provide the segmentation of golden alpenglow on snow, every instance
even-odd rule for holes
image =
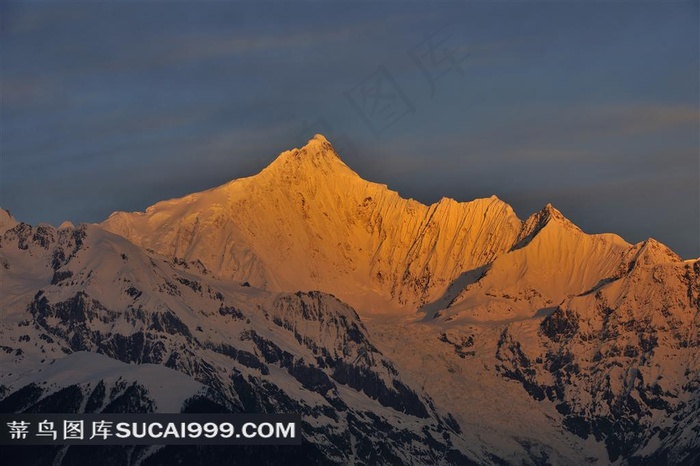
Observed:
[[[460,203],[446,198],[431,206],[404,199],[383,185],[363,180],[343,162],[325,137],[317,135],[302,148],[284,152],[259,174],[180,199],[165,201],[148,208],[144,213],[115,213],[101,225],[106,229],[121,235],[138,245],[168,255],[190,260],[198,259],[217,275],[275,291],[287,291],[316,289],[332,293],[363,312],[414,311],[416,307],[440,298],[448,286],[463,272],[485,265],[512,248],[524,226],[509,206],[495,197]]]

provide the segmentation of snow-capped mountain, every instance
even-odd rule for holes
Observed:
[[[121,235],[136,244],[168,256],[197,260],[222,277],[250,283],[261,288],[286,291],[318,289],[330,291],[362,312],[372,310],[383,311],[404,307],[411,310],[440,296],[442,290],[463,272],[488,263],[513,245],[522,227],[511,208],[495,197],[463,203],[445,199],[429,207],[416,201],[403,199],[385,186],[365,181],[344,164],[324,136],[316,135],[305,147],[282,153],[274,162],[257,175],[237,180],[211,190],[156,204],[142,213],[115,213],[102,224],[105,229]]]
[[[261,173],[200,193],[155,204],[142,213],[115,213],[100,225],[29,226],[0,209],[0,271],[2,275],[2,375],[0,401],[3,411],[301,412],[305,442],[299,449],[215,450],[141,447],[119,452],[119,464],[195,464],[202,461],[275,461],[284,458],[291,464],[694,464],[700,460],[700,261],[684,261],[654,239],[633,246],[614,234],[587,235],[550,205],[521,222],[510,206],[495,197],[460,203],[446,198],[429,207],[362,178],[344,164],[327,140],[318,134],[305,147],[284,152]],[[75,464],[86,451],[66,447],[60,451],[36,450],[34,463]]]

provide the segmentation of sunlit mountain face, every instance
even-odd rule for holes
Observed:
[[[700,260],[684,260],[653,238],[633,245],[614,234],[586,234],[550,204],[524,220],[497,196],[462,203],[445,197],[430,206],[404,198],[384,185],[364,180],[343,162],[330,141],[318,134],[303,147],[284,152],[258,174],[177,199],[161,201],[142,212],[116,212],[100,224],[27,225],[0,209],[0,268],[2,288],[0,412],[249,412],[302,414],[304,441],[301,447],[267,448],[126,447],[117,449],[39,447],[24,451],[8,449],[8,458],[27,464],[82,464],[89,459],[104,464],[264,464],[572,464],[697,464],[700,460]]]

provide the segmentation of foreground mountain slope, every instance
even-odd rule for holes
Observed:
[[[552,402],[564,417],[563,425],[581,438],[594,438],[605,443],[610,462],[625,458],[630,464],[697,464],[700,459],[700,425],[698,414],[700,404],[700,261],[682,261],[666,247],[652,239],[634,246],[618,273],[591,290],[566,300],[544,319],[523,321],[507,325],[501,334],[496,355],[499,360],[498,370],[506,377],[519,381],[533,398]]]
[[[334,297],[317,292],[286,294],[269,293],[237,283],[220,281],[199,263],[176,262],[144,251],[120,237],[93,226],[57,229],[19,224],[0,237],[3,291],[0,330],[3,353],[1,403],[4,412],[145,411],[196,411],[202,409],[235,412],[294,412],[303,414],[305,447],[297,452],[309,463],[403,463],[413,461],[441,464],[468,462],[459,427],[447,413],[437,411],[429,397],[404,382],[395,366],[378,351],[354,311]],[[143,450],[131,460],[166,462],[170,452]],[[100,360],[96,352],[112,359]],[[163,386],[179,387],[176,393]]]
[[[581,294],[570,297],[540,315],[503,320],[473,320],[446,313],[435,318],[398,322],[394,319],[369,318],[366,323],[378,341],[380,349],[456,417],[468,437],[473,434],[475,443],[491,437],[501,454],[515,465],[519,459],[506,453],[516,451],[514,443],[529,449],[530,458],[540,458],[545,464],[562,464],[567,460],[557,455],[577,453],[576,463],[617,464],[670,464],[695,465],[700,461],[700,265],[700,261],[683,261],[660,242],[649,240],[633,246],[623,254],[622,265],[607,278]],[[555,419],[561,429],[577,438],[561,434],[547,421]],[[523,390],[530,396],[529,402],[518,397]],[[406,345],[407,341],[421,341],[420,346]],[[529,433],[542,442],[532,442]]]

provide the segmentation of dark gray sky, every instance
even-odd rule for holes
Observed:
[[[98,222],[116,210],[141,210],[157,201],[216,186],[231,179],[256,173],[281,151],[304,143],[315,133],[325,133],[351,167],[366,179],[385,183],[402,194],[430,204],[445,195],[463,201],[495,194],[511,204],[522,219],[550,202],[586,232],[616,232],[632,243],[654,236],[686,258],[700,256],[699,3],[564,3],[380,4],[321,3],[265,4],[180,3],[176,5],[127,3],[115,4],[64,3],[20,4],[3,2],[0,11],[2,162],[0,204],[27,223]]]

